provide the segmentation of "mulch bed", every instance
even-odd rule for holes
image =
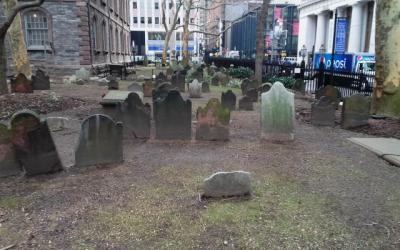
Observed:
[[[81,106],[86,104],[87,102],[81,99],[69,97],[63,97],[57,96],[53,93],[44,93],[22,94],[12,94],[0,95],[0,120],[7,120],[16,112],[23,109],[28,109],[35,112],[39,114],[46,114],[52,112],[65,110],[70,109]]]
[[[367,125],[351,129],[353,131],[370,135],[381,137],[388,137],[400,139],[400,119],[398,119],[386,118],[381,120],[371,119],[369,120],[369,124]]]

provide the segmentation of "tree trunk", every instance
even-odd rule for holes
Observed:
[[[8,93],[7,76],[7,52],[5,48],[5,37],[0,37],[0,95],[2,94],[6,94]]]
[[[255,69],[255,78],[258,84],[261,85],[262,83],[262,76],[265,48],[265,32],[266,20],[268,11],[268,7],[270,0],[263,0],[263,3],[260,11],[258,17],[258,21],[256,29],[256,48]]]
[[[167,65],[167,53],[169,45],[169,44],[171,37],[173,31],[171,30],[167,32],[164,42],[164,44],[162,56],[162,64],[163,66]]]
[[[15,68],[16,73],[22,73],[28,78],[30,78],[32,74],[29,61],[27,50],[25,43],[24,36],[22,29],[21,18],[19,13],[15,18],[12,24],[8,30],[8,36],[10,43],[13,61]],[[4,7],[6,15],[10,15],[10,13],[17,3],[17,0],[5,0]]]
[[[192,0],[189,0],[188,6],[185,12],[184,26],[183,29],[183,42],[182,46],[183,60],[183,65],[184,67],[188,66],[190,61],[189,52],[189,40],[190,34],[189,30],[190,14],[192,4]]]
[[[400,15],[400,1],[396,0],[388,0],[384,1],[377,1],[376,16],[376,86],[374,92],[374,96],[372,112],[378,114],[400,118],[400,72],[399,68],[400,62],[400,48],[398,44],[400,40],[400,19],[398,18]]]

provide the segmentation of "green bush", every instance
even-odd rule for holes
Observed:
[[[279,82],[283,83],[286,89],[287,88],[291,89],[294,85],[296,80],[292,77],[279,77],[275,76],[267,75],[265,81],[262,82],[268,82],[272,83]]]
[[[249,78],[254,75],[254,71],[250,68],[246,67],[239,67],[237,68],[231,68],[228,70],[228,74],[232,77],[235,78],[243,79],[245,78]]]

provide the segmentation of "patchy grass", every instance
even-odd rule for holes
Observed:
[[[20,197],[14,196],[6,196],[4,197],[0,197],[0,208],[11,209],[16,209],[20,207],[20,206],[24,204],[24,199]]]
[[[237,88],[232,88],[220,86],[215,86],[210,84],[210,89],[212,93],[217,93],[219,96],[222,92],[226,92],[228,90],[232,90],[232,92],[236,95],[237,99],[240,95],[241,97],[241,89]]]
[[[352,235],[350,229],[331,211],[325,198],[318,194],[309,193],[301,189],[294,181],[278,176],[259,177],[254,182],[254,190],[252,198],[248,200],[231,199],[198,203],[197,198],[198,191],[192,188],[201,185],[201,170],[195,173],[168,167],[163,167],[155,175],[160,182],[155,183],[149,182],[145,185],[135,184],[129,191],[130,197],[123,208],[117,209],[111,205],[94,213],[90,223],[86,225],[83,231],[87,238],[110,243],[125,244],[135,248],[162,249],[189,249],[202,247],[213,248],[235,247],[241,249],[247,248],[258,249],[279,246],[283,248],[290,249],[301,247],[310,248],[352,247]],[[207,246],[203,246],[206,238]]]

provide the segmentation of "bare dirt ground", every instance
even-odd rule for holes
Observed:
[[[0,179],[0,248],[12,245],[17,249],[400,249],[400,169],[389,164],[372,153],[346,140],[350,137],[367,135],[335,128],[314,128],[298,115],[295,142],[287,144],[274,144],[260,141],[259,104],[253,112],[233,111],[231,118],[231,140],[225,143],[207,142],[186,142],[134,141],[129,138],[124,139],[124,164],[110,166],[96,166],[79,169],[72,167],[61,173],[30,178],[20,177]],[[64,164],[68,166],[73,165],[73,153],[79,133],[79,122],[90,114],[101,112],[101,107],[95,103],[105,91],[105,87],[53,85],[52,90],[61,96],[78,98],[89,101],[85,105],[45,115],[69,117],[72,126],[53,135]],[[217,171],[243,170],[251,172],[253,180],[253,195],[246,199],[227,199],[220,201],[199,201],[202,180]],[[206,94],[200,99],[193,99],[193,118],[198,105],[204,105],[210,97],[219,97],[222,89],[213,89],[213,94]],[[296,103],[298,113],[310,109],[310,102],[298,97]]]

